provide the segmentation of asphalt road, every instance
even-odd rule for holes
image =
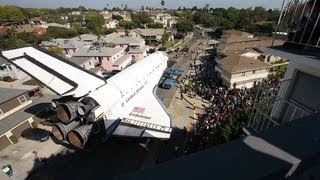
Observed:
[[[180,147],[184,140],[184,132],[180,129],[174,128],[171,138],[169,142],[164,142],[155,139],[151,140],[146,143],[137,142],[130,139],[116,138],[112,138],[105,143],[89,151],[73,151],[65,148],[61,152],[54,156],[48,157],[47,164],[38,169],[27,178],[29,179],[47,179],[51,180],[58,179],[111,179],[117,175],[124,174],[136,171],[140,169],[151,167],[166,160],[177,158],[179,156],[176,152],[177,143]],[[171,68],[184,70],[184,74],[188,72],[187,67],[191,61],[183,56],[179,58],[169,58],[174,62],[175,62]],[[164,103],[167,108],[170,104],[171,100],[178,88],[174,87],[168,90],[158,88],[157,95],[163,95],[166,100]],[[201,35],[196,32],[194,36],[190,41],[186,42],[183,46],[188,47],[192,50],[197,51],[197,41]],[[38,164],[42,162],[34,162]]]
[[[181,52],[182,55],[178,58],[176,58],[173,54],[169,54],[168,67],[168,69],[179,69],[184,71],[183,75],[181,76],[185,76],[188,73],[189,69],[189,64],[194,62],[190,60],[182,53]],[[162,95],[164,98],[163,103],[167,109],[170,105],[172,98],[174,98],[174,95],[178,89],[178,83],[176,83],[172,88],[168,89],[164,89],[159,87],[156,92],[158,96]],[[198,40],[202,39],[200,33],[197,31],[194,32],[194,37],[190,40],[182,45],[184,47],[185,47],[189,48],[189,52],[190,52],[191,51],[197,52],[199,49],[199,45]],[[189,57],[190,57],[191,54],[189,53]]]

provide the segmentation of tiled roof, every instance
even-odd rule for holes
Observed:
[[[147,46],[143,46],[139,48],[130,49],[128,53],[130,54],[135,53],[142,53],[146,51],[147,50]]]
[[[28,91],[26,90],[17,89],[11,88],[0,88],[0,103],[4,103],[5,102],[22,94]]]
[[[139,34],[143,36],[155,36],[164,34],[164,29],[150,29],[152,28],[146,29],[138,29],[140,28],[134,30],[134,31]]]
[[[116,48],[98,47],[83,47],[81,48],[80,48],[75,52],[73,56],[83,56],[88,57],[88,56],[92,57],[96,56],[109,57],[114,55],[125,49],[126,48]]]
[[[92,57],[76,57],[74,56],[68,59],[68,60],[78,65],[80,65],[90,60]]]
[[[237,73],[249,71],[259,69],[264,69],[272,67],[270,65],[255,59],[237,55],[231,55],[217,61],[218,66],[222,68],[224,70],[230,73]]]

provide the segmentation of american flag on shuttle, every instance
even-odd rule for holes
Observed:
[[[139,107],[134,107],[132,111],[133,112],[141,114],[143,114],[145,110],[145,108]]]

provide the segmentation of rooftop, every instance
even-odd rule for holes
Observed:
[[[91,59],[93,58],[91,57],[76,57],[74,56],[68,59],[66,60],[68,60],[74,63],[74,64],[81,65],[86,62],[90,60]]]
[[[58,46],[65,49],[69,49],[78,48],[88,45],[88,43],[84,42],[83,42],[77,37],[73,38],[67,39],[62,38],[59,38],[48,41],[43,41],[42,40],[41,45],[46,46]]]
[[[121,57],[114,62],[113,65],[121,65],[126,61],[129,59],[130,59],[130,55],[125,55]]]
[[[148,47],[147,46],[143,46],[139,48],[131,48],[128,53],[130,54],[135,53],[142,53],[146,51]]]
[[[319,140],[320,132],[318,128],[320,125],[320,114],[318,113],[296,120],[282,126],[275,127],[265,132],[255,134],[207,149],[194,154],[188,155],[175,160],[168,161],[154,167],[148,168],[126,175],[121,176],[115,179],[169,179],[196,179],[223,179],[250,179],[281,179],[309,168],[308,165],[318,163],[315,159],[319,159],[320,145]]]
[[[140,28],[134,30],[134,31],[139,34],[143,36],[155,36],[164,34],[164,29],[150,29],[152,28],[144,29],[138,29]]]
[[[88,57],[88,56],[92,57],[95,56],[106,57],[110,57],[120,52],[125,50],[125,48],[110,48],[106,47],[102,46],[104,47],[84,47],[80,48],[75,52],[73,56],[83,56]]]
[[[255,59],[243,56],[237,55],[231,55],[217,61],[218,66],[227,71],[230,73],[237,73],[249,71],[253,70],[270,68],[271,66],[268,64]]]
[[[27,92],[29,91],[20,89],[9,88],[0,88],[0,103],[3,103],[18,96]]]
[[[49,95],[45,94],[43,97],[37,98],[33,98],[32,100],[33,102],[27,106],[12,114],[0,120],[0,135],[1,135],[19,124],[35,114],[41,111],[50,105],[53,98],[57,98],[58,96],[53,95]]]
[[[81,34],[79,37],[81,41],[97,41],[98,40],[98,36],[91,34]]]
[[[118,44],[124,44],[135,45],[139,45],[143,42],[145,41],[141,38],[128,36],[120,36],[118,37],[117,37],[113,39],[113,43]]]

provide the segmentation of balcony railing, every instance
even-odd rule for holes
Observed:
[[[297,103],[291,99],[286,99],[286,93],[291,87],[291,80],[284,80],[279,82],[275,81],[266,85],[260,87],[257,93],[254,103],[253,109],[251,115],[250,120],[246,128],[246,132],[252,133],[264,131],[272,127],[280,125],[284,123],[293,121],[305,117],[315,112]]]
[[[288,42],[290,42],[294,45],[301,45],[305,48],[312,47],[320,48],[320,28],[319,24],[320,18],[320,0],[283,0],[282,9],[281,7],[281,12],[278,23],[277,31],[282,31],[279,29],[287,29],[288,33]]]

